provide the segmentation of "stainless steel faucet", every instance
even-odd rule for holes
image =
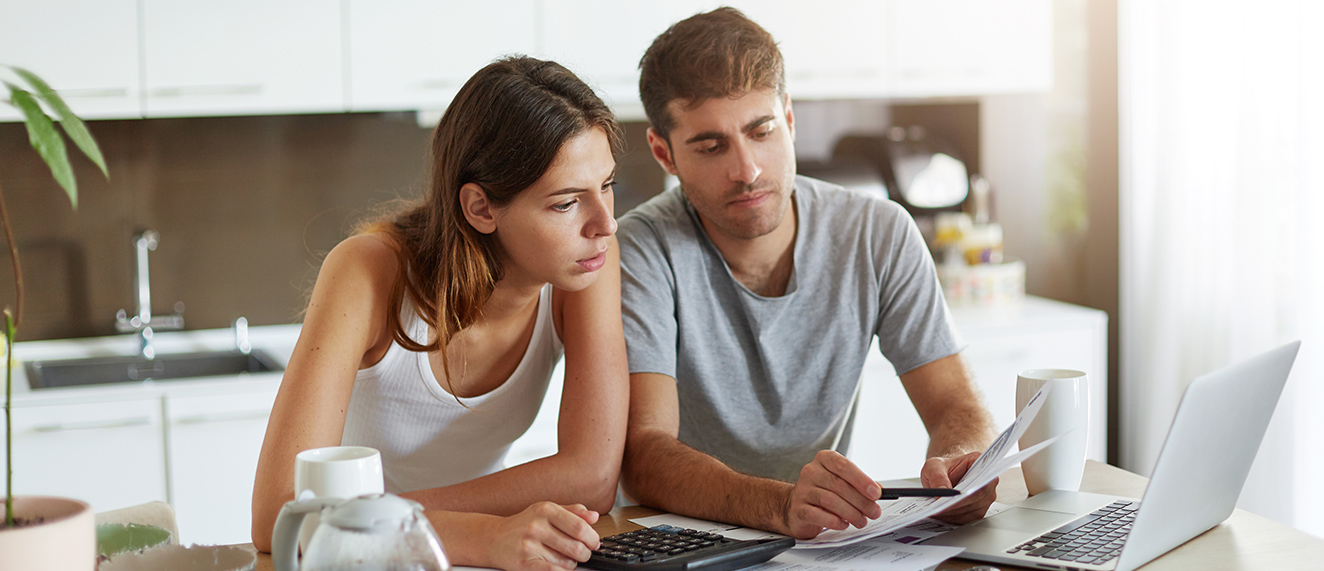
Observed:
[[[136,333],[139,343],[140,354],[146,359],[154,359],[156,350],[152,347],[153,330],[181,330],[184,326],[181,304],[176,304],[176,314],[153,317],[151,311],[150,278],[148,260],[149,252],[155,250],[159,241],[159,234],[152,230],[146,230],[133,236],[136,256],[135,273],[135,287],[137,294],[137,314],[129,318],[126,311],[122,309],[117,312],[116,329],[124,333]]]

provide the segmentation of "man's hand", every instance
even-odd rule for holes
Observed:
[[[881,509],[876,503],[881,493],[881,487],[857,466],[836,451],[824,450],[817,453],[813,461],[802,468],[800,475],[787,499],[784,515],[787,534],[800,539],[808,539],[816,536],[825,528],[842,531],[852,524],[858,528],[865,526],[868,520],[881,516]]]
[[[923,487],[950,488],[962,479],[970,467],[979,456],[980,452],[972,452],[964,455],[949,458],[939,457],[929,458],[921,470],[920,477]],[[956,524],[965,524],[982,518],[996,498],[996,488],[998,481],[997,478],[981,489],[969,493],[963,500],[935,517],[940,520]]]

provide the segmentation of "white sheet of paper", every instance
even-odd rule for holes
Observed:
[[[937,514],[962,500],[963,495],[944,498],[905,498],[898,500],[882,500],[878,502],[883,511],[881,517],[869,521],[864,528],[848,528],[844,530],[826,530],[813,539],[797,541],[797,547],[816,548],[840,547],[889,533]],[[953,487],[963,492],[979,489],[1007,470],[1055,441],[1056,437],[1008,456],[1007,452],[1024,432],[1042,406],[1051,385],[1045,385],[1029,402],[1013,423],[997,437],[984,453],[975,461],[962,479]]]
[[[888,541],[869,540],[850,545],[828,550],[817,549],[811,550],[793,549],[777,556],[773,561],[778,562],[805,565],[829,565],[834,567],[850,569],[868,569],[880,571],[913,571],[934,565],[959,554],[965,549],[958,547],[902,544]]]
[[[909,545],[887,541],[871,540],[851,545],[830,549],[793,549],[783,553],[763,564],[749,568],[756,571],[822,571],[827,570],[916,571],[933,566],[962,552],[963,548],[942,546]]]

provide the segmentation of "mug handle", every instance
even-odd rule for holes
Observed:
[[[296,500],[288,502],[282,507],[275,524],[272,543],[272,559],[275,571],[298,571],[298,543],[299,530],[306,515],[318,512],[325,508],[339,504],[343,501],[338,498],[313,498],[300,501]]]

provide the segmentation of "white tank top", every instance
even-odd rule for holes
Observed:
[[[482,395],[461,399],[469,408],[460,405],[435,377],[426,352],[410,352],[394,341],[377,364],[357,372],[345,421],[342,444],[376,448],[382,456],[386,492],[397,493],[452,485],[499,471],[512,442],[530,427],[543,401],[553,369],[562,357],[563,346],[553,324],[550,283],[541,290],[533,333],[523,357],[510,377],[496,388]],[[415,315],[407,297],[401,312],[402,324],[412,339],[425,344],[429,334],[427,324]]]

